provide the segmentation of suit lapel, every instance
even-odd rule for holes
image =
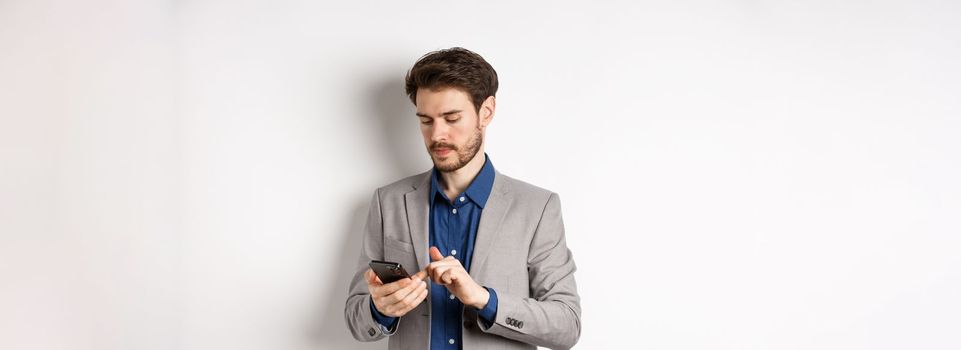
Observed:
[[[418,264],[418,271],[423,270],[428,265],[428,245],[429,197],[431,172],[429,170],[422,178],[413,185],[413,190],[405,194],[405,198],[406,210],[410,234]],[[413,274],[417,271],[409,271]]]
[[[509,195],[509,187],[504,176],[499,173],[495,173],[495,178],[491,193],[482,212],[475,241],[471,265],[470,273],[476,272],[476,267],[482,266],[490,252],[493,242],[495,242],[500,233],[499,229],[507,212],[508,212],[512,203],[512,196]]]

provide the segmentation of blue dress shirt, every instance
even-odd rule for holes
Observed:
[[[465,191],[452,200],[447,197],[439,183],[439,171],[435,168],[431,176],[429,227],[430,246],[436,246],[444,256],[453,256],[469,271],[474,244],[482,212],[492,190],[495,174],[493,165],[485,153],[485,163],[481,170]],[[448,291],[446,287],[438,284],[430,283],[431,313],[431,330],[430,349],[462,349],[462,318],[464,305]],[[495,320],[497,308],[497,295],[493,289],[486,287],[490,294],[490,298],[485,308],[476,311],[482,320],[488,327]],[[397,318],[384,316],[371,304],[371,309],[375,320],[386,328],[393,329]]]

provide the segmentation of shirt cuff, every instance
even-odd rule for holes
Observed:
[[[389,331],[396,323],[398,317],[393,317],[387,316],[382,314],[378,311],[373,303],[372,298],[369,298],[371,313],[376,322],[380,324],[384,329],[385,331]]]
[[[488,302],[483,309],[478,310],[478,314],[481,318],[485,326],[489,327],[493,324],[496,319],[497,308],[498,302],[497,295],[494,289],[488,287],[484,287],[490,294]]]

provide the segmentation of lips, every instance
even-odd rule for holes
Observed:
[[[442,156],[441,157],[445,156],[451,152],[452,150],[448,148],[436,148],[432,151],[438,156]]]

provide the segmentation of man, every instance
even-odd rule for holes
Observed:
[[[359,265],[350,285],[344,314],[353,336],[360,341],[375,341],[389,336],[388,349],[498,349],[571,348],[580,337],[580,303],[574,278],[575,262],[566,244],[559,200],[556,194],[498,173],[484,150],[484,135],[495,114],[495,96],[498,85],[496,72],[480,55],[460,47],[428,53],[416,62],[406,76],[406,92],[415,106],[424,141],[435,168],[377,189],[371,201]],[[398,262],[409,271],[417,271],[411,277],[385,284],[367,267],[371,259]]]

